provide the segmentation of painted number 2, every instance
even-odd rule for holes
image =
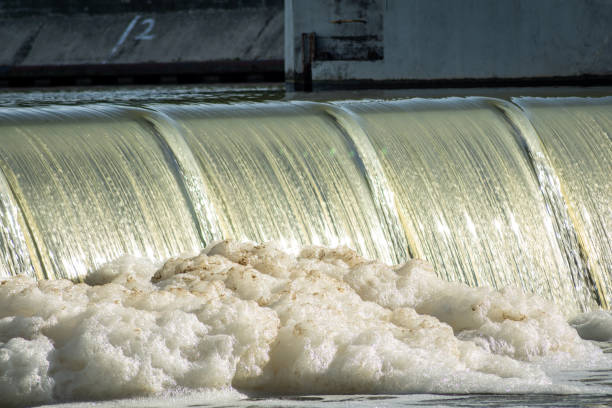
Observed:
[[[139,25],[146,25],[145,29],[139,34],[134,38],[137,40],[152,40],[154,37],[154,35],[150,33],[153,29],[155,24],[155,20],[152,18],[148,18],[141,21]]]

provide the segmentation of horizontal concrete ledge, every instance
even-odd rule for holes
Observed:
[[[245,61],[228,60],[195,62],[163,63],[109,64],[38,65],[34,66],[0,66],[0,86],[16,87],[37,85],[42,86],[69,85],[126,84],[187,83],[212,82],[282,82],[284,78],[283,65],[283,60],[273,60]]]

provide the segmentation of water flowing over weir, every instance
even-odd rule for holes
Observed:
[[[182,251],[200,247],[202,241],[198,235],[198,221],[188,209],[193,205],[183,191],[183,180],[164,150],[167,150],[142,111],[127,108],[97,107],[72,109],[31,109],[2,113],[2,145],[2,169],[14,198],[12,203],[25,221],[20,230],[32,238],[16,237],[17,242],[33,242],[29,258],[37,258],[37,264],[30,269],[20,253],[14,255],[22,269],[13,272],[33,272],[38,278],[77,277],[113,258],[130,253],[156,258],[167,257]]]
[[[141,108],[101,105],[73,107],[3,108],[0,114],[0,276],[30,274],[40,278],[80,278],[101,265],[125,253],[160,259],[200,248],[214,239],[229,238],[259,241],[278,240],[291,246],[309,244],[348,245],[367,257],[395,264],[413,256],[428,259],[442,277],[475,285],[516,286],[557,301],[569,312],[601,305],[606,307],[612,296],[612,176],[612,99],[549,99],[517,98],[511,102],[488,98],[453,98],[437,100],[422,100],[315,103],[300,102],[229,105],[157,105]]]

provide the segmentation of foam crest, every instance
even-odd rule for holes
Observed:
[[[535,362],[545,358],[578,359],[601,354],[600,349],[581,339],[556,308],[544,300],[509,289],[501,292],[441,281],[426,262],[417,260],[395,267],[367,260],[347,248],[306,247],[298,254],[287,253],[277,246],[221,241],[196,256],[172,258],[162,266],[140,258],[124,257],[89,275],[85,284],[65,280],[38,281],[25,277],[13,277],[0,283],[0,395],[13,406],[58,401],[104,399],[161,394],[176,390],[223,390],[232,387],[242,392],[289,393],[523,392],[566,391],[553,383]]]
[[[588,312],[579,315],[570,320],[570,324],[574,327],[582,338],[597,341],[608,342],[612,342],[612,312],[603,310],[598,310],[594,311]]]

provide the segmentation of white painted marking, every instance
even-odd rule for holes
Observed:
[[[125,41],[132,30],[140,18],[140,15],[136,15],[131,21],[123,33],[118,41],[113,48],[108,58],[109,60],[114,55]]]
[[[154,39],[155,35],[154,34],[150,34],[155,24],[155,20],[152,18],[148,18],[143,20],[139,23],[142,25],[147,25],[147,26],[143,32],[139,34],[134,38],[137,40],[150,40]]]

